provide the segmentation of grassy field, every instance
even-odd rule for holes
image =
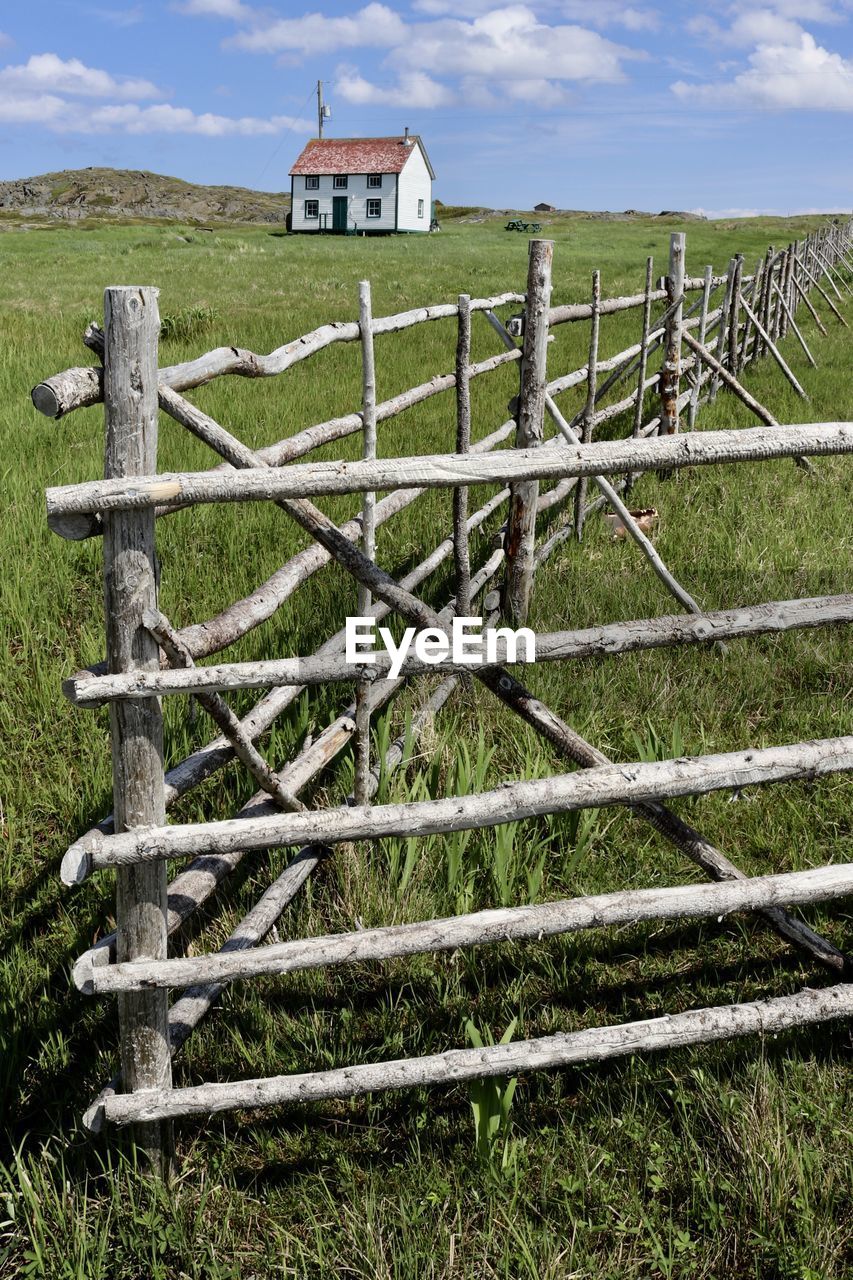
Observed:
[[[265,352],[322,322],[357,316],[357,280],[372,279],[375,313],[525,286],[526,238],[487,225],[446,227],[438,237],[361,240],[288,238],[255,228],[218,232],[139,226],[3,233],[0,429],[4,475],[2,604],[2,893],[0,1275],[113,1280],[341,1275],[385,1278],[728,1277],[841,1280],[853,1270],[849,1031],[839,1025],[519,1079],[494,1142],[479,1141],[475,1121],[502,1099],[478,1088],[413,1092],[179,1125],[180,1179],[167,1190],[136,1175],[132,1150],[113,1136],[92,1141],[78,1124],[84,1106],[116,1066],[115,1006],[77,995],[68,976],[76,955],[111,926],[110,877],[64,891],[57,870],[67,844],[112,806],[106,713],[76,712],[60,695],[60,678],[102,656],[100,546],[61,542],[46,531],[43,489],[102,472],[102,412],[90,409],[55,424],[34,413],[27,392],[45,375],[89,360],[79,340],[86,321],[99,318],[105,284],[159,284],[165,364],[230,342]],[[236,984],[175,1065],[177,1082],[248,1077],[436,1051],[511,1031],[515,1038],[796,991],[828,980],[754,920],[738,919],[601,931],[562,940]],[[820,631],[732,643],[725,654],[688,648],[524,672],[530,687],[585,736],[619,760],[723,750],[849,733],[853,679],[849,635]],[[701,874],[625,811],[610,810],[461,837],[343,848],[308,885],[279,925],[282,938],[615,888],[695,881]],[[662,512],[655,540],[668,566],[708,608],[849,590],[853,559],[849,459],[819,460],[815,478],[784,462],[642,479],[635,499]],[[202,620],[264,579],[305,541],[275,508],[225,506],[180,513],[159,524],[163,607],[178,626]],[[793,870],[852,857],[850,785],[838,778],[674,805],[748,872]],[[382,791],[384,799],[443,794],[564,768],[510,713],[463,690]],[[634,547],[613,541],[594,519],[581,546],[567,541],[538,577],[531,624],[543,630],[675,611]],[[252,445],[264,444],[359,405],[358,351],[339,345],[272,381],[220,380],[192,398]],[[664,272],[671,223],[555,221],[555,301],[585,300],[596,266],[606,295],[641,288],[647,253]],[[811,371],[792,338],[783,347],[811,398],[801,403],[769,360],[748,371],[748,386],[782,422],[853,419],[849,335],[819,302],[828,338],[802,313],[819,368]],[[355,587],[328,569],[238,648],[241,657],[310,653],[355,608]],[[376,344],[381,398],[452,367],[455,329],[442,321]],[[743,251],[750,269],[768,243],[785,244],[817,220],[688,224],[689,273]],[[379,560],[396,574],[415,564],[450,528],[450,494],[433,493],[379,531]],[[217,947],[284,861],[278,853],[255,859],[183,941],[197,952]],[[379,429],[381,454],[447,450],[454,433],[453,397],[443,396]],[[343,705],[335,690],[293,707],[264,743],[278,765]],[[229,816],[254,789],[233,766],[180,804],[176,817]],[[517,375],[509,369],[474,384],[475,438],[503,422]],[[167,758],[172,763],[213,735],[181,698],[167,702]],[[161,469],[207,467],[209,454],[166,419],[161,424]],[[555,373],[583,363],[587,329],[564,325],[548,356]],[[851,945],[850,915],[843,906],[806,913],[838,945]],[[700,418],[701,427],[748,426],[748,412],[724,394]],[[636,340],[637,315],[603,322],[603,356]],[[352,774],[349,760],[314,789],[313,804],[341,800]],[[475,318],[475,359],[495,352],[495,334]],[[378,735],[398,732],[410,698],[394,704]],[[488,555],[494,520],[473,543],[478,564]],[[339,520],[356,510],[354,499],[334,499],[326,507]],[[446,569],[424,591],[434,601],[448,594]],[[315,456],[357,456],[355,438]]]

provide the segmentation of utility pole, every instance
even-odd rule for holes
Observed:
[[[322,81],[318,79],[317,84],[317,98],[318,120],[318,138],[323,139],[324,108],[323,99],[323,85]]]

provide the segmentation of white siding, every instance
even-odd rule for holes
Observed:
[[[381,174],[382,185],[379,189],[368,188],[366,174],[348,175],[347,190],[334,190],[332,175],[320,175],[318,189],[305,189],[305,176],[297,175],[293,176],[292,227],[293,231],[319,231],[324,228],[331,231],[333,223],[333,197],[347,197],[348,228],[360,231],[395,231],[395,218],[397,174]],[[305,200],[318,200],[320,217],[308,220],[304,214]],[[381,202],[381,217],[367,217],[367,200],[379,198]]]
[[[400,186],[398,220],[398,231],[428,231],[431,219],[431,181],[430,174],[419,145],[415,142],[411,148],[411,154],[400,175]],[[419,201],[423,201],[423,215],[418,217]]]

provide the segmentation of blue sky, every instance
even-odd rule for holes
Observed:
[[[314,84],[321,77],[334,112],[327,133],[342,136],[399,133],[406,125],[423,136],[437,173],[436,195],[446,202],[528,207],[540,200],[575,208],[700,209],[712,214],[841,210],[853,207],[850,140],[853,121],[853,0],[743,0],[624,5],[620,0],[530,0],[510,5],[494,0],[371,0],[367,3],[231,0],[33,0],[23,5],[0,6],[0,174],[4,179],[91,165],[150,169],[198,181],[287,190],[289,165],[315,126]]]

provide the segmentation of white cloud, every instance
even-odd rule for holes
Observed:
[[[234,118],[208,113],[197,114],[190,110],[165,104],[140,108],[134,104],[99,107],[92,112],[81,131],[94,133],[119,131],[127,134],[171,133],[194,134],[209,137],[274,135],[287,130],[310,131],[311,122],[287,116],[277,116],[266,119],[253,117]]]
[[[563,0],[555,5],[549,4],[547,10],[558,12],[560,17],[595,27],[620,26],[633,31],[658,29],[660,22],[660,13],[657,9],[626,6],[619,0]],[[466,18],[482,16],[500,7],[500,0],[413,0],[412,9],[431,16],[449,16]]]
[[[766,8],[749,10],[737,16],[729,28],[724,28],[714,19],[706,15],[700,15],[687,22],[687,29],[691,34],[714,43],[747,47],[763,43],[796,44],[803,33],[803,28],[796,22],[785,16]]]
[[[287,130],[310,132],[313,126],[309,120],[287,116],[257,117],[230,117],[164,103],[142,105],[146,100],[165,96],[154,84],[140,79],[119,78],[104,70],[89,67],[76,59],[62,60],[56,54],[33,55],[26,64],[0,68],[0,123],[42,126],[56,133],[192,134],[209,137],[275,135]]]
[[[764,44],[797,44],[804,30],[799,23],[784,15],[768,9],[756,9],[739,15],[735,20],[727,36],[730,43],[746,46]]]
[[[319,11],[281,18],[237,0],[182,0],[181,11],[190,14],[234,18],[240,29],[224,43],[231,48],[277,55],[282,63],[297,65],[304,57],[346,49],[369,48],[388,50],[380,73],[367,80],[356,67],[345,65],[338,69],[336,92],[350,103],[434,108],[459,100],[461,92],[492,105],[508,99],[554,106],[565,101],[565,82],[613,83],[625,80],[623,61],[649,55],[617,44],[587,26],[558,22],[551,26],[525,4],[500,5],[500,0],[414,0],[415,9],[434,16],[427,20],[405,21],[392,7],[375,0],[347,16],[327,16]],[[656,21],[656,11],[625,6],[617,0],[604,0],[589,9],[577,0],[563,0],[564,7],[599,25],[618,22],[631,29],[650,28]]]
[[[810,34],[802,32],[796,44],[761,44],[748,58],[749,67],[730,81],[717,84],[690,84],[680,80],[671,86],[673,92],[683,100],[704,105],[715,104],[774,110],[801,109],[832,111],[853,111],[853,62],[819,45]]]
[[[428,109],[448,105],[456,100],[456,95],[448,88],[421,72],[412,72],[401,76],[396,84],[390,87],[383,87],[372,84],[362,77],[355,68],[347,66],[338,67],[335,83],[335,92],[346,101],[358,105],[384,105],[408,107],[415,109]]]
[[[237,21],[250,20],[253,16],[254,11],[239,0],[184,0],[179,6],[179,11],[190,16],[205,16],[237,20]]]
[[[209,137],[274,135],[287,130],[309,132],[312,126],[309,120],[285,116],[277,116],[266,119],[253,117],[234,118],[208,113],[197,114],[189,109],[163,104],[142,107],[137,104],[108,104],[85,107],[52,94],[26,96],[8,95],[0,92],[0,123],[39,124],[57,133],[104,134],[113,133],[136,134],[191,134]]]
[[[495,7],[495,0],[440,0],[413,0],[412,7],[414,11],[434,17],[452,15],[459,17],[476,17],[488,12]]]
[[[530,8],[519,5],[493,11],[470,22],[447,19],[419,25],[412,29],[411,37],[393,51],[388,62],[401,68],[422,70],[438,75],[459,75],[499,81],[500,92],[508,92],[510,85],[519,81],[541,80],[551,83],[563,81],[618,82],[625,78],[621,63],[623,59],[641,56],[634,51],[615,44],[596,33],[575,25],[548,26],[541,23]]]
[[[228,41],[229,45],[250,51],[263,53],[293,51],[308,54],[355,47],[394,47],[406,38],[406,28],[398,14],[387,6],[375,0],[351,16],[330,18],[320,13],[309,13],[299,17],[280,19],[240,32]]]
[[[41,95],[33,97],[19,96],[7,96],[0,92],[0,123],[25,124],[44,124],[52,127],[67,110],[70,114],[71,104],[65,100],[52,95]]]
[[[824,0],[737,0],[731,7],[733,11],[746,12],[752,9],[772,9],[783,17],[802,21],[826,23],[837,23],[845,21],[845,14],[853,8],[849,0],[839,0],[836,4],[828,3]]]
[[[716,7],[718,14],[721,8],[728,25],[723,25],[716,14],[700,13],[687,21],[686,28],[690,34],[711,41],[745,46],[762,43],[796,43],[803,32],[802,23],[838,24],[847,21],[847,17],[853,10],[853,0],[836,0],[836,4],[823,0],[734,0],[729,4]]]
[[[36,93],[65,94],[93,98],[111,97],[126,101],[163,97],[162,93],[150,82],[142,79],[118,78],[103,70],[88,67],[78,59],[63,60],[53,53],[32,55],[26,64],[0,69],[0,90],[10,90],[20,93]]]
[[[4,47],[12,44],[13,42],[11,37],[7,34],[1,31],[0,32],[0,47]]]
[[[656,9],[645,7],[637,8],[624,5],[618,0],[594,0],[594,4],[588,0],[563,0],[559,10],[563,16],[572,20],[578,20],[597,27],[621,26],[630,31],[655,30],[660,26],[661,15]]]
[[[545,108],[556,107],[565,103],[567,99],[565,91],[559,86],[548,80],[532,78],[513,81],[503,87],[511,100],[535,104]]]

